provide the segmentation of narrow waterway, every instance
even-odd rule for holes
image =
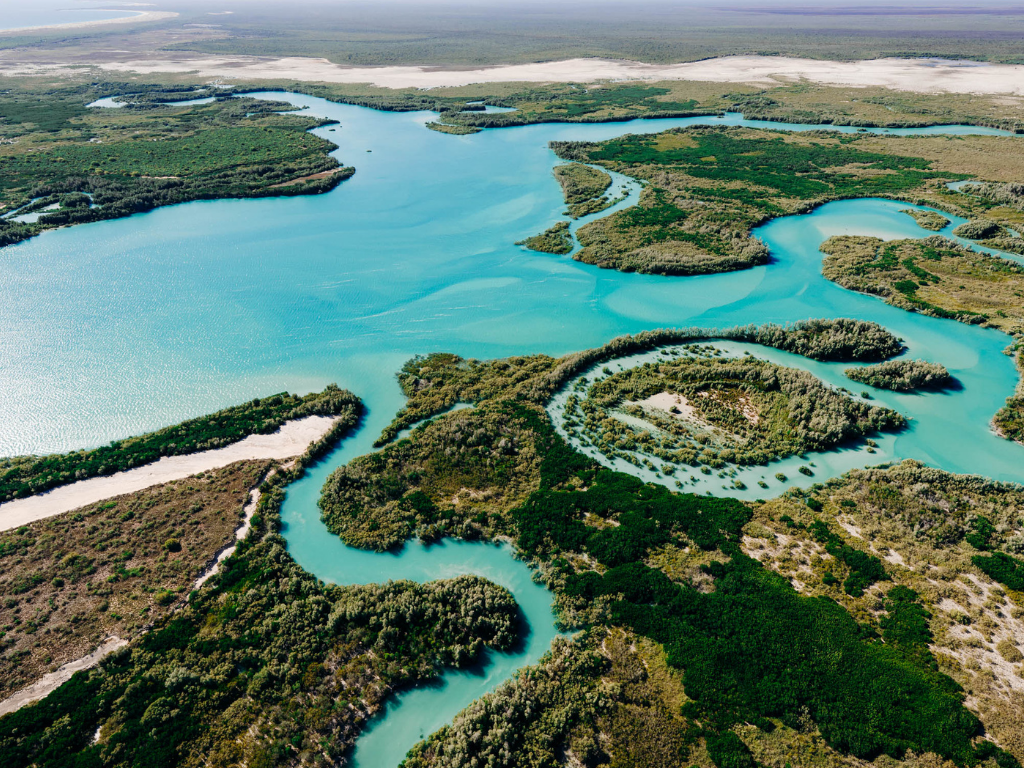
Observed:
[[[942,363],[963,383],[963,390],[923,395],[877,394],[877,400],[911,418],[910,429],[882,441],[877,455],[851,450],[816,457],[816,481],[878,460],[913,457],[955,472],[980,472],[1000,480],[1021,480],[1024,448],[994,437],[987,424],[1017,381],[1004,334],[909,313],[834,286],[820,276],[820,243],[832,234],[862,234],[890,238],[927,236],[897,203],[881,200],[844,201],[770,223],[757,232],[772,249],[772,264],[738,273],[680,278],[622,274],[523,250],[512,243],[550,227],[564,211],[549,140],[596,140],[693,124],[759,125],[776,129],[811,130],[814,126],[744,121],[736,115],[592,125],[540,125],[454,137],[423,129],[431,113],[382,113],[293,94],[269,94],[341,123],[315,132],[339,144],[338,158],[358,171],[331,193],[311,197],[190,203],[119,220],[57,230],[0,253],[0,455],[74,449],[145,431],[270,392],[312,390],[334,381],[363,397],[369,412],[364,428],[289,489],[282,513],[290,552],[303,567],[325,580],[343,584],[406,578],[422,581],[475,572],[512,590],[529,625],[522,646],[507,654],[490,653],[477,669],[446,674],[439,684],[401,693],[359,741],[354,758],[361,768],[395,766],[414,743],[547,649],[555,633],[548,594],[505,546],[451,541],[429,547],[412,542],[397,554],[374,554],[347,548],[323,526],[315,500],[332,469],[372,449],[372,442],[403,403],[393,374],[411,355],[443,350],[480,359],[539,352],[556,355],[603,344],[618,335],[667,326],[715,327],[838,316],[875,320],[905,339],[909,355]],[[808,369],[837,386],[845,381],[839,367],[766,351],[764,357]],[[990,129],[945,127],[904,133],[999,133]],[[627,181],[630,196],[618,206],[634,202],[639,185]]]

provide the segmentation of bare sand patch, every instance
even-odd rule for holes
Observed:
[[[452,87],[491,82],[569,82],[682,80],[741,83],[766,86],[803,80],[821,84],[860,87],[879,87],[926,93],[1024,94],[1024,66],[893,58],[846,62],[754,55],[725,57],[671,65],[657,65],[631,61],[585,58],[530,64],[508,65],[471,69],[450,69],[416,66],[348,67],[335,64],[326,59],[301,57],[196,56],[98,63],[101,69],[142,73],[195,73],[201,76],[371,84],[391,88],[421,88]]]
[[[32,684],[0,702],[0,717],[13,712],[28,704],[42,699],[69,680],[76,672],[94,667],[108,654],[126,645],[128,641],[112,636],[92,652],[84,657],[67,663],[54,672],[47,674]]]
[[[681,395],[667,392],[662,392],[651,396],[642,401],[638,401],[632,404],[642,407],[652,407],[667,412],[673,416],[690,421],[697,421],[704,424],[704,420],[687,398]]]
[[[284,459],[302,454],[311,443],[323,437],[333,426],[335,418],[326,416],[311,416],[287,422],[272,434],[252,435],[240,441],[222,448],[186,455],[164,457],[153,463],[111,475],[92,478],[56,488],[48,492],[0,504],[0,530],[8,530],[110,498],[225,466],[241,460]]]

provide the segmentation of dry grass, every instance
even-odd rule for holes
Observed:
[[[266,471],[270,462],[251,460],[71,511],[0,535],[0,632],[0,699],[66,663],[87,655],[110,635],[129,639],[171,609],[184,598],[195,579],[220,549],[232,541],[250,491]]]
[[[823,263],[823,276],[847,288],[880,296],[888,303],[911,311],[934,312],[934,308],[954,314],[963,313],[957,318],[969,322],[980,322],[983,315],[985,324],[1012,333],[1024,332],[1024,268],[1007,260],[964,249],[942,238],[919,241],[908,240],[885,243],[878,238],[844,236],[830,238],[821,248],[827,255]],[[917,268],[925,270],[932,278],[924,279],[910,271],[905,264],[911,258]],[[897,286],[905,286],[909,280],[919,285],[911,294]],[[941,258],[929,258],[921,254],[929,253],[938,254]]]
[[[883,610],[882,593],[895,583],[917,590],[931,614],[932,647],[942,670],[965,688],[967,706],[981,718],[989,735],[1019,759],[1024,758],[1024,666],[1015,659],[1024,651],[1024,595],[1008,593],[973,565],[970,558],[979,552],[964,540],[978,514],[987,517],[998,531],[992,545],[999,550],[1020,538],[1024,519],[1024,488],[948,474],[909,461],[888,470],[859,470],[830,482],[814,494],[824,509],[813,513],[799,497],[782,497],[757,506],[743,542],[744,550],[773,570],[800,582],[805,594],[823,595],[841,602],[858,621],[876,623]],[[820,518],[849,545],[883,559],[891,581],[877,584],[861,598],[853,598],[821,583],[822,568],[809,553],[816,544],[803,529],[787,527],[778,521],[784,513],[803,525]],[[792,734],[744,734],[759,760],[772,766],[806,741]]]

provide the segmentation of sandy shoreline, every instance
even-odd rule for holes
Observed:
[[[158,11],[140,11],[131,16],[109,19],[100,19],[88,21],[71,22],[49,25],[4,29],[0,29],[0,34],[18,34],[18,33],[93,27],[102,25],[123,24],[157,21],[177,17],[178,12]],[[98,10],[114,10],[112,9],[94,9]]]
[[[253,435],[226,447],[187,455],[165,457],[156,462],[112,475],[92,478],[56,488],[45,493],[0,504],[0,531],[8,530],[110,498],[225,466],[240,460],[287,459],[304,453],[309,444],[323,437],[334,426],[335,418],[325,416],[310,416],[287,422],[275,432],[264,435]]]
[[[568,82],[684,80],[741,83],[764,86],[803,80],[830,85],[861,87],[878,86],[899,90],[929,93],[1024,94],[1024,66],[908,59],[884,59],[850,62],[823,61],[773,56],[733,56],[672,65],[655,65],[627,61],[600,59],[574,59],[552,62],[458,70],[413,66],[345,67],[323,59],[296,57],[266,58],[246,56],[196,56],[176,58],[101,62],[95,65],[107,71],[148,73],[194,73],[203,77],[251,79],[288,79],[300,81],[363,84],[392,88],[420,88],[451,87],[490,82]]]
[[[69,680],[76,672],[94,667],[108,654],[126,645],[128,641],[115,637],[111,637],[92,652],[84,657],[67,663],[54,672],[48,673],[29,686],[16,692],[6,699],[0,702],[0,716],[13,712],[28,704],[42,699]]]

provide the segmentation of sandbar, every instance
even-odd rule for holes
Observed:
[[[243,460],[286,459],[303,454],[310,444],[326,435],[335,423],[335,418],[326,416],[310,416],[286,422],[275,432],[263,435],[251,435],[226,447],[185,455],[164,457],[155,462],[111,475],[91,478],[56,488],[44,493],[0,504],[0,531],[8,530],[110,498],[215,469]]]
[[[652,81],[680,80],[739,83],[767,86],[803,80],[828,85],[860,87],[878,87],[926,93],[1024,94],[1024,65],[985,64],[977,62],[888,58],[850,62],[814,60],[788,57],[750,55],[723,57],[679,64],[659,65],[631,61],[591,58],[468,69],[451,69],[417,66],[352,67],[339,65],[322,58],[292,57],[271,58],[246,56],[192,56],[100,62],[95,65],[105,70],[142,73],[193,73],[205,77],[366,84],[391,88],[418,88],[453,87],[492,82],[547,82]]]
[[[178,12],[160,11],[132,11],[135,15],[117,18],[72,22],[5,29],[0,28],[0,33],[4,34],[68,29],[106,25],[148,22],[163,20],[179,16]],[[106,9],[93,9],[97,11]]]

